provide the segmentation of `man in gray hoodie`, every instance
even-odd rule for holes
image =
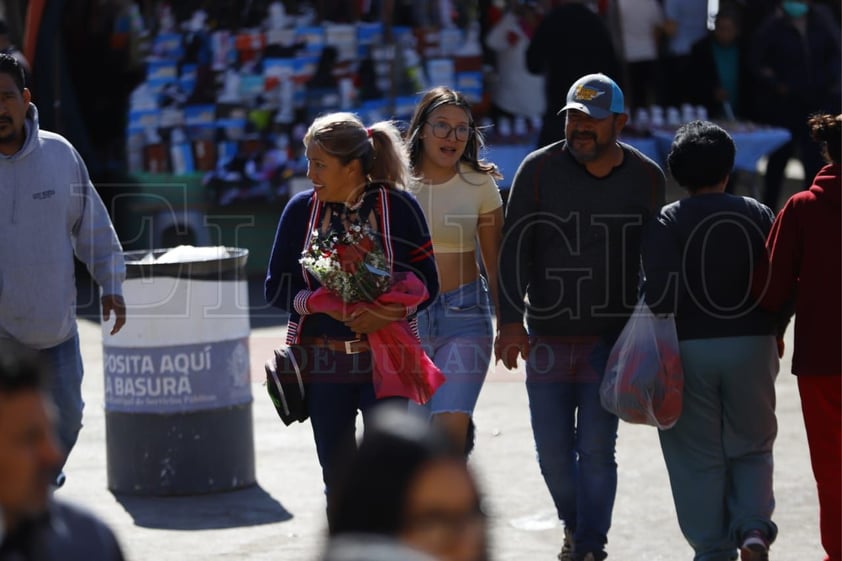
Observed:
[[[125,309],[121,286],[126,274],[121,246],[107,212],[90,179],[84,162],[71,144],[59,135],[39,129],[37,108],[30,102],[31,94],[25,86],[23,69],[14,57],[0,53],[0,201],[0,331],[0,339],[11,339],[39,352],[55,375],[51,387],[52,397],[58,409],[58,434],[66,456],[76,442],[81,425],[83,403],[81,389],[83,371],[75,314],[76,294],[74,255],[84,263],[100,287],[103,319],[108,320],[113,312],[116,317],[111,334],[117,333],[125,322]],[[57,484],[64,482],[60,473]]]

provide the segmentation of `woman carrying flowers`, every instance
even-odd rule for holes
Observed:
[[[445,374],[447,381],[434,395],[429,405],[434,421],[444,427],[459,450],[471,450],[473,443],[470,435],[471,417],[490,363],[493,339],[489,292],[497,310],[497,267],[503,217],[502,200],[494,178],[501,178],[496,165],[478,160],[483,139],[473,120],[469,104],[461,94],[446,87],[436,87],[426,93],[417,107],[406,136],[413,172],[419,178],[410,185],[425,213],[429,224],[438,267],[441,292],[432,304],[418,315],[419,334],[433,361]],[[479,273],[478,256],[482,258],[486,279]]]
[[[360,409],[364,418],[375,403],[386,399],[406,402],[406,395],[373,384],[373,336],[414,321],[416,306],[397,303],[389,296],[395,279],[410,276],[433,299],[439,290],[431,242],[423,213],[414,197],[403,189],[409,176],[408,158],[398,130],[389,122],[376,123],[367,129],[353,113],[333,113],[315,119],[304,137],[311,189],[294,196],[285,207],[279,222],[264,289],[267,302],[289,312],[287,343],[303,345],[308,349],[308,407],[318,456],[329,496],[339,457],[355,445],[355,418]],[[422,309],[430,300],[419,298],[417,308]]]

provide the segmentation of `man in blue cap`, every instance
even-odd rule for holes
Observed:
[[[494,355],[509,369],[516,368],[518,354],[526,361],[526,384],[540,468],[565,529],[560,561],[603,561],[617,484],[615,449],[618,419],[600,406],[599,388],[610,348],[636,304],[641,230],[665,201],[665,179],[661,168],[634,148],[617,140],[626,120],[622,90],[605,74],[589,74],[576,81],[569,89],[563,109],[566,139],[536,150],[525,158],[515,176],[507,204],[500,260],[500,318]]]
[[[620,61],[614,48],[611,33],[603,18],[592,10],[585,0],[554,0],[555,7],[542,20],[533,36],[526,53],[526,66],[531,73],[544,75],[546,106],[537,147],[542,147],[563,138],[563,119],[556,114],[567,89],[578,77],[594,72],[601,72],[616,79],[622,74]]]

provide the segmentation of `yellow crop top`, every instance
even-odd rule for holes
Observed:
[[[416,197],[426,216],[429,227],[435,253],[462,253],[476,250],[476,242],[478,216],[492,211],[502,206],[502,199],[498,188],[493,178],[487,174],[476,172],[466,164],[461,164],[460,173],[444,183],[434,185],[424,181],[414,181],[410,186],[410,190]]]

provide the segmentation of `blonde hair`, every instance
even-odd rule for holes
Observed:
[[[370,181],[384,184],[388,187],[403,190],[411,177],[408,153],[397,128],[392,122],[382,121],[374,124],[367,128],[355,113],[339,112],[317,117],[307,131],[303,140],[305,147],[314,142],[328,154],[339,159],[344,166],[355,160],[360,160],[362,172]]]

